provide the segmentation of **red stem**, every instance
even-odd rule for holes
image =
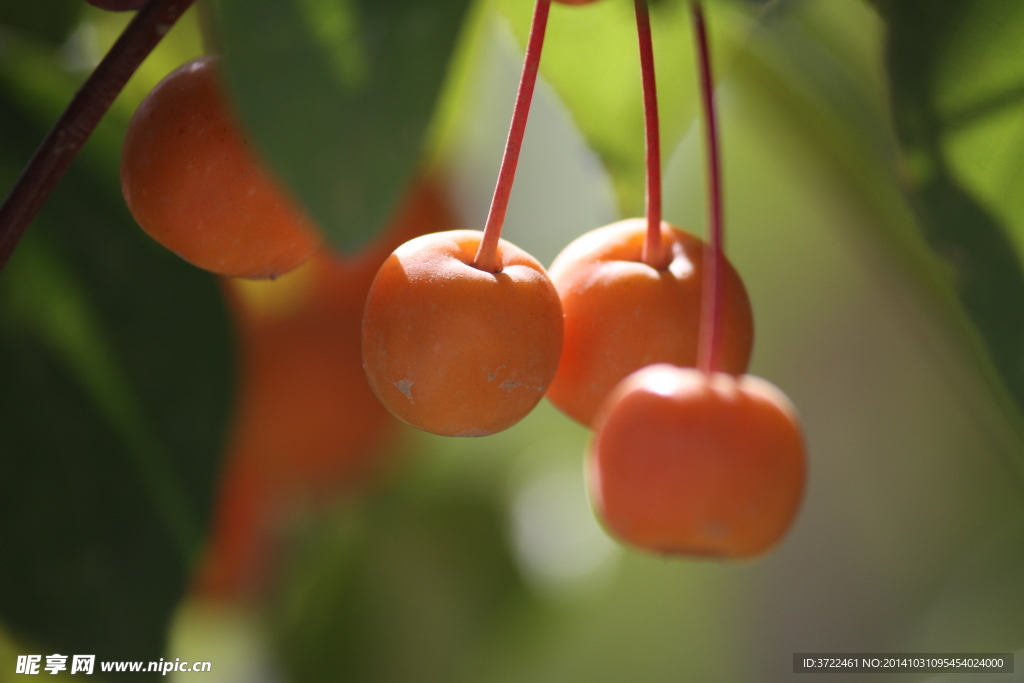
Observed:
[[[508,136],[494,194],[484,230],[484,234],[473,264],[478,269],[490,272],[499,272],[501,268],[496,252],[507,209],[526,126],[540,61],[551,0],[537,0],[535,8],[520,82]]]
[[[647,230],[641,257],[643,262],[657,269],[667,268],[672,256],[662,248],[661,232],[662,198],[659,120],[653,47],[648,4],[648,0],[634,0],[639,44],[644,105],[646,156],[646,206]]]
[[[138,67],[181,15],[194,0],[150,0],[131,21],[118,39],[72,99],[62,115],[39,146],[0,208],[0,271],[4,267],[24,233],[96,126]]]
[[[692,2],[691,6],[698,56],[698,65],[705,123],[706,153],[708,168],[708,194],[710,218],[709,240],[705,250],[705,260],[698,354],[698,368],[708,375],[716,369],[718,362],[718,346],[717,341],[720,324],[719,302],[721,261],[723,257],[723,220],[721,175],[715,102],[709,45],[703,11],[700,2]]]

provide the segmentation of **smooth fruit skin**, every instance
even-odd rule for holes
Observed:
[[[365,371],[375,394],[392,413],[409,424],[432,433],[449,436],[483,436],[506,429],[522,419],[540,400],[557,370],[562,341],[562,314],[558,297],[542,266],[526,252],[503,240],[498,243],[499,273],[484,272],[472,264],[483,233],[477,231],[457,230],[423,236],[403,244],[385,261],[374,279],[364,312],[362,345]]]
[[[710,377],[695,369],[659,364],[637,371],[616,387],[599,414],[587,464],[592,503],[612,534],[629,544],[653,552],[728,558],[752,558],[775,546],[791,526],[802,498],[806,475],[805,446],[795,409],[778,388],[759,377],[713,373]]]
[[[592,426],[596,410],[615,385],[635,370],[654,363],[664,362],[682,366],[696,365],[705,244],[698,238],[662,222],[662,238],[674,257],[667,269],[659,271],[640,261],[646,228],[646,219],[628,219],[586,233],[569,244],[554,261],[548,272],[561,300],[565,318],[565,337],[559,370],[548,391],[548,398],[562,411],[584,425]],[[721,279],[721,328],[718,369],[741,375],[747,369],[753,346],[753,314],[743,282],[727,261]]]
[[[554,1],[562,4],[573,5],[578,5],[591,4],[597,0],[556,0]]]
[[[161,244],[194,265],[222,275],[256,279],[276,277],[298,266],[312,255],[321,240],[315,227],[255,156],[223,98],[216,57],[200,57],[172,72],[146,97],[130,121],[122,149],[121,185],[128,208],[143,230]]]

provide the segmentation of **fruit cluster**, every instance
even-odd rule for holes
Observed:
[[[346,420],[325,442],[309,443],[308,485],[339,477],[348,466],[333,459],[338,439],[361,442],[345,449],[360,451],[385,416],[369,390],[391,414],[416,427],[446,436],[484,436],[517,424],[546,395],[563,413],[595,430],[588,461],[588,481],[594,506],[612,533],[635,546],[659,552],[747,558],[772,548],[790,526],[804,489],[805,453],[795,411],[781,392],[763,380],[745,374],[752,350],[753,320],[749,299],[738,273],[722,256],[716,137],[707,45],[699,5],[693,5],[703,71],[712,176],[712,236],[711,245],[662,221],[653,56],[646,0],[636,0],[648,139],[648,215],[590,231],[569,244],[547,270],[531,256],[500,237],[535,82],[551,0],[538,0],[504,159],[485,231],[440,230],[448,219],[417,222],[416,239],[370,251],[358,276],[321,256],[303,268],[333,321],[301,313],[290,331],[243,312],[244,286],[226,285],[243,329],[247,387],[235,452],[286,450],[272,424],[283,416],[296,433],[317,441],[305,424],[326,411]],[[181,67],[157,87],[134,116],[124,143],[122,181],[128,207],[146,232],[188,261],[224,276],[271,279],[298,266],[319,249],[317,230],[257,159],[219,93],[216,58],[202,58]],[[308,379],[312,405],[280,403]],[[289,335],[322,347],[298,357]],[[362,392],[338,399],[326,378]],[[266,455],[251,457],[272,472],[274,465]],[[362,369],[335,356],[360,357]],[[589,0],[558,0],[573,6]],[[268,479],[289,478],[279,471]]]
[[[753,323],[750,303],[740,277],[721,255],[720,240],[711,246],[661,220],[656,101],[649,20],[645,0],[636,0],[648,131],[648,215],[593,230],[566,246],[547,273],[522,251],[498,239],[526,121],[550,3],[538,1],[505,156],[484,234],[444,232],[407,243],[393,254],[378,273],[368,298],[363,327],[364,364],[376,395],[392,413],[414,426],[446,436],[486,435],[520,421],[544,394],[567,415],[596,430],[588,462],[590,495],[599,514],[616,537],[639,547],[659,552],[726,557],[753,557],[774,546],[791,524],[803,492],[805,451],[795,411],[783,394],[763,380],[745,375],[752,349]],[[695,20],[707,65],[703,18],[698,10]],[[712,133],[712,156],[717,173],[717,152]],[[716,177],[713,204],[719,201]]]

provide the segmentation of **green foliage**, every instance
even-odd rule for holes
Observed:
[[[1024,96],[1024,43],[1019,39],[1024,26],[1024,5],[1013,0],[979,3],[964,1],[937,4],[921,1],[879,2],[889,30],[888,64],[895,123],[906,154],[907,168],[925,234],[933,248],[953,269],[960,298],[1018,406],[1024,408],[1024,197],[1019,186],[1024,177],[1024,130],[1019,123]]]
[[[426,153],[425,138],[469,0],[303,0],[289,3],[276,0],[218,0],[215,4],[227,80],[246,123],[262,152],[338,248],[349,253],[384,226]]]
[[[134,224],[124,206],[117,177],[96,156],[87,153],[70,170],[0,277],[0,511],[0,535],[5,541],[0,563],[0,617],[15,636],[63,652],[96,653],[100,658],[158,659],[162,654],[168,620],[185,587],[205,533],[230,397],[231,369],[227,323],[215,280],[155,246]],[[32,44],[8,42],[7,51],[23,58],[5,61],[0,76],[0,176],[8,187],[50,124],[36,90],[24,86],[17,69],[32,60],[37,74],[66,101],[72,94],[46,52],[34,54]]]

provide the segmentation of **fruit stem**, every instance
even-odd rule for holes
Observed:
[[[497,254],[497,249],[511,192],[535,85],[547,23],[551,0],[537,0],[526,50],[523,69],[503,157],[482,240],[473,264],[478,269],[490,272],[499,272],[501,268]]]
[[[643,262],[658,270],[666,268],[671,260],[671,254],[663,252],[661,234],[662,196],[659,121],[652,36],[649,13],[648,0],[634,0],[639,46],[644,106],[646,157],[646,215],[648,226],[641,257]]]
[[[39,146],[0,208],[0,271],[2,271],[18,243],[61,177],[70,165],[102,117],[142,62],[194,0],[149,0],[128,25],[70,102],[64,112]]]
[[[708,375],[714,371],[718,364],[717,334],[720,326],[719,303],[721,261],[723,250],[723,220],[720,158],[711,62],[708,39],[703,10],[700,2],[695,1],[690,3],[698,57],[698,66],[702,96],[708,178],[707,184],[710,219],[709,239],[705,251],[705,262],[701,304],[700,337],[698,349],[698,368]]]

